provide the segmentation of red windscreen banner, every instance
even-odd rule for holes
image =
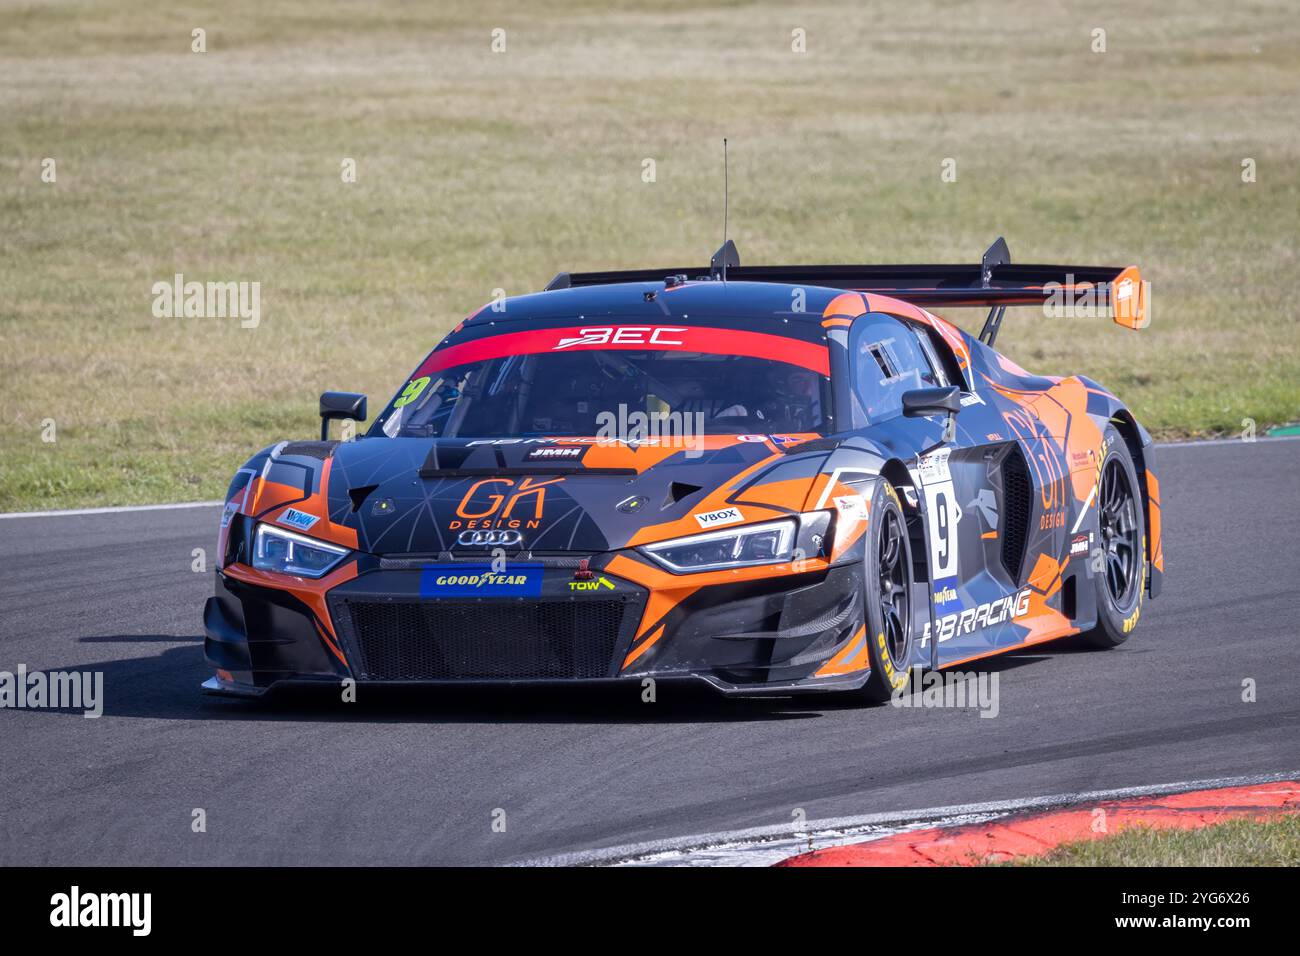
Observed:
[[[596,350],[675,351],[759,358],[800,366],[822,375],[829,375],[829,354],[824,345],[786,336],[734,329],[664,325],[607,325],[540,328],[494,335],[440,349],[430,354],[413,377],[432,374],[451,367],[514,355]]]

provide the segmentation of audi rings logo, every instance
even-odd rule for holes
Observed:
[[[522,533],[518,530],[466,530],[459,533],[457,543],[462,546],[499,547],[517,546],[522,544]]]

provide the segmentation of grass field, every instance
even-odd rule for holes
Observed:
[[[1241,819],[1199,829],[1181,830],[1136,827],[1096,840],[1064,844],[1042,857],[1028,857],[1016,861],[1015,866],[1142,866],[1193,867],[1300,866],[1300,815],[1290,814],[1265,822]]]
[[[1229,433],[1300,418],[1296,234],[1300,208],[1300,29],[1290,3],[1137,2],[976,4],[922,0],[902,5],[677,2],[553,4],[410,2],[0,3],[0,510],[216,498],[245,456],[271,441],[316,433],[315,398],[325,387],[367,391],[376,409],[443,332],[494,294],[537,290],[558,270],[706,263],[721,235],[721,137],[731,142],[731,230],[745,262],[973,261],[1001,233],[1017,260],[1140,265],[1152,283],[1154,325],[1137,335],[1100,320],[1009,316],[998,341],[1025,367],[1045,373],[1086,372],[1117,391],[1159,436]],[[178,273],[188,280],[261,282],[261,325],[246,330],[237,319],[154,318],[151,286]],[[205,29],[207,52],[190,52],[193,29]],[[343,159],[356,160],[357,182],[342,182]],[[956,160],[956,182],[940,181],[944,159]],[[1106,53],[1093,52],[1093,29],[1106,30]],[[806,53],[792,51],[792,30],[805,30]],[[1256,161],[1257,182],[1241,181],[1246,158]],[[56,182],[42,182],[44,159],[55,160]],[[655,182],[643,182],[643,159],[655,160]],[[492,52],[493,30],[504,30],[505,52]]]

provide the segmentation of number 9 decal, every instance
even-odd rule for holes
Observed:
[[[415,401],[419,397],[430,382],[430,376],[423,376],[409,382],[401,394],[394,402],[394,408],[401,408]]]
[[[934,570],[932,575],[936,580],[955,576],[958,570],[957,551],[957,527],[962,515],[956,501],[953,483],[950,479],[924,486],[929,528],[931,565]]]

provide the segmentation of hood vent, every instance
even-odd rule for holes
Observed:
[[[352,512],[357,513],[369,495],[379,487],[377,484],[372,484],[355,488],[349,489],[348,494],[352,504]]]
[[[702,490],[702,486],[673,480],[670,485],[663,507],[665,509],[673,506]]]

